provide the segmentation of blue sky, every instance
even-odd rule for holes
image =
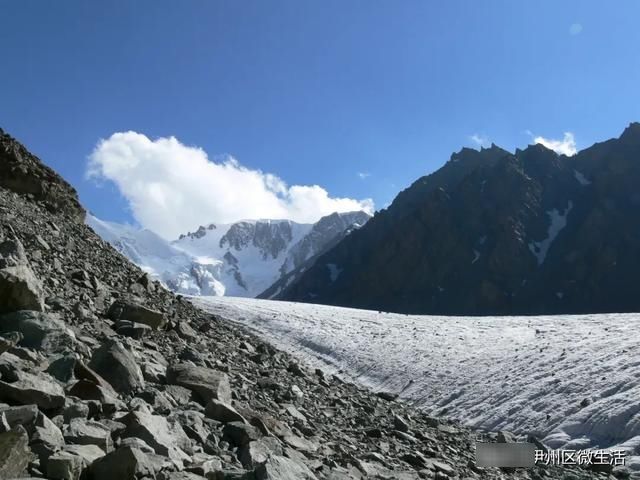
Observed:
[[[51,2],[24,0],[2,2],[0,98],[0,126],[18,138],[77,187],[84,204],[103,219],[144,222],[131,204],[140,201],[122,192],[122,183],[86,178],[88,159],[99,139],[130,130],[151,139],[174,136],[182,145],[199,147],[210,155],[231,154],[244,167],[274,174],[289,185],[320,185],[331,197],[372,198],[379,209],[415,179],[441,166],[452,152],[474,144],[472,136],[512,149],[532,143],[532,135],[561,140],[565,132],[572,132],[578,149],[616,135],[631,121],[640,120],[640,2],[630,1],[611,2],[579,1],[279,1],[77,1]]]

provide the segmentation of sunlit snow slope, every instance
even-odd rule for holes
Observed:
[[[640,467],[640,425],[640,314],[620,314],[579,316],[500,317],[455,317],[411,316],[306,304],[234,298],[201,297],[193,301],[212,313],[242,324],[274,344],[314,364],[375,389],[397,392],[401,398],[434,414],[455,418],[476,428],[494,431],[504,429],[520,434],[535,434],[552,448],[621,447],[632,451],[626,463],[637,471]]]

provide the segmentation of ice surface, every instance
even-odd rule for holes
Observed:
[[[241,324],[283,349],[314,365],[376,390],[396,391],[400,398],[433,414],[455,418],[473,427],[492,431],[504,429],[520,434],[534,434],[553,448],[626,448],[631,452],[626,464],[640,470],[640,372],[640,314],[516,317],[461,317],[409,316],[317,305],[226,297],[199,297],[193,302],[213,313]]]

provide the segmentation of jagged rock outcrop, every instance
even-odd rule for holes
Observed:
[[[445,419],[436,424],[410,407],[298,364],[291,357],[228,324],[195,308],[192,304],[144,278],[143,273],[67,211],[53,210],[23,192],[0,187],[0,241],[20,241],[33,274],[42,284],[43,312],[8,311],[12,331],[2,334],[12,342],[0,354],[0,478],[32,478],[105,480],[178,479],[243,479],[247,480],[350,479],[555,479],[566,473],[556,468],[542,467],[529,471],[505,472],[479,468],[474,464],[473,432]],[[131,320],[109,312],[116,301],[158,312],[167,321],[138,338],[122,334],[119,322]],[[570,479],[591,478],[584,470],[571,469]],[[0,307],[9,308],[5,297],[0,297]]]
[[[23,195],[27,195],[44,205],[46,209],[52,212],[61,213],[78,222],[84,221],[85,212],[78,199],[77,193],[74,188],[55,172],[27,150],[23,145],[0,129],[0,187]]]
[[[596,144],[571,157],[560,155],[539,144],[511,153],[494,146],[480,151],[465,149],[454,155],[441,169],[419,180],[398,195],[390,207],[377,213],[373,219],[314,261],[314,265],[284,288],[275,298],[407,313],[478,315],[632,312],[640,310],[640,297],[635,276],[640,267],[640,217],[636,214],[640,201],[636,186],[640,179],[640,124],[633,123],[619,138]]]

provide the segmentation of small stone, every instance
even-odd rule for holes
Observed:
[[[304,395],[303,391],[296,385],[292,385],[290,389],[293,398],[299,399],[299,400],[303,399]]]
[[[382,392],[377,392],[376,395],[380,398],[387,401],[393,401],[397,399],[399,395],[390,392],[380,391]]]
[[[185,340],[190,341],[195,340],[198,336],[197,332],[185,321],[181,321],[176,325],[175,330],[178,334],[179,337]]]
[[[514,436],[511,432],[505,431],[499,431],[497,435],[497,440],[496,438],[497,443],[514,443],[517,441],[516,440]]]
[[[394,428],[398,431],[406,433],[409,432],[410,427],[408,422],[402,417],[398,415],[394,415],[393,421],[394,423]]]

